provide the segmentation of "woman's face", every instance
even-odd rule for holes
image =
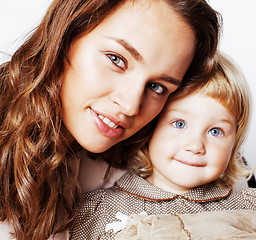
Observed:
[[[170,93],[177,89],[194,56],[196,40],[194,32],[190,26],[180,17],[163,1],[152,1],[141,0],[134,3],[129,1],[107,18],[90,33],[79,38],[72,45],[69,52],[69,64],[66,65],[63,77],[63,86],[61,92],[63,111],[63,121],[67,128],[80,145],[89,151],[97,153],[105,151],[117,143],[131,136],[156,117],[163,107]]]

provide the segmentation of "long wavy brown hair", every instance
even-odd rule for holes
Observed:
[[[44,240],[48,238],[73,218],[73,204],[80,196],[79,185],[77,181],[78,169],[78,161],[76,157],[77,144],[62,123],[62,109],[60,97],[60,92],[62,84],[61,79],[64,69],[64,63],[68,61],[68,52],[73,41],[82,34],[86,34],[91,31],[109,15],[115,11],[126,0],[55,0],[49,8],[41,23],[29,36],[24,44],[15,52],[10,61],[0,66],[0,193],[0,220],[9,222],[14,227],[14,237],[19,240],[36,239]],[[211,71],[214,55],[218,45],[220,16],[204,0],[166,0],[174,10],[184,18],[193,28],[197,37],[197,45],[194,59],[184,79],[196,81],[202,79],[200,76],[208,76]],[[113,166],[122,167],[126,165],[126,155],[139,147],[141,141],[147,133],[149,125],[136,135],[112,148],[104,154],[104,158]]]

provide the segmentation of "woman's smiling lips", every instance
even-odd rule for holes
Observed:
[[[97,128],[103,135],[107,137],[114,138],[118,137],[123,133],[124,129],[124,128],[122,125],[115,122],[114,122],[107,117],[100,114],[97,114],[94,110],[90,108],[91,115],[94,122]]]

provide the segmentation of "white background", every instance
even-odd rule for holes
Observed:
[[[253,96],[256,92],[256,42],[256,15],[255,11],[256,7],[256,0],[210,0],[210,5],[216,10],[222,14],[223,18],[224,26],[220,49],[231,57],[239,64],[249,83]],[[0,0],[0,51],[10,54],[12,54],[23,41],[27,33],[37,26],[45,13],[52,0]],[[253,116],[249,133],[247,140],[244,146],[245,155],[250,165],[255,166],[256,164],[255,150],[256,146],[256,96],[254,96],[253,112]],[[0,63],[8,60],[8,56],[0,54]]]

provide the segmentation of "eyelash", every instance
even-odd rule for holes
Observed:
[[[109,59],[116,67],[120,68],[125,71],[127,67],[127,62],[124,58],[117,54],[111,53],[106,53],[106,55]],[[115,59],[123,62],[123,66],[120,66],[116,63],[115,62],[114,58],[117,58]]]
[[[224,134],[222,130],[218,128],[213,128],[209,130],[209,134],[210,134],[214,137],[222,137]],[[213,130],[217,130],[220,135],[217,136],[211,133]]]
[[[213,128],[208,131],[208,132],[211,136],[216,137],[220,137],[224,136],[224,134],[222,130],[218,128]],[[178,129],[182,129],[186,128],[186,123],[182,120],[177,120],[171,123],[174,127]],[[216,131],[217,129],[218,135],[215,135],[213,131],[214,130]],[[183,125],[182,127],[178,126],[179,123],[182,123]]]
[[[182,129],[186,128],[186,123],[182,120],[177,120],[171,123],[174,127],[178,129]],[[177,124],[179,123],[183,123],[183,126],[185,127],[180,128]]]

